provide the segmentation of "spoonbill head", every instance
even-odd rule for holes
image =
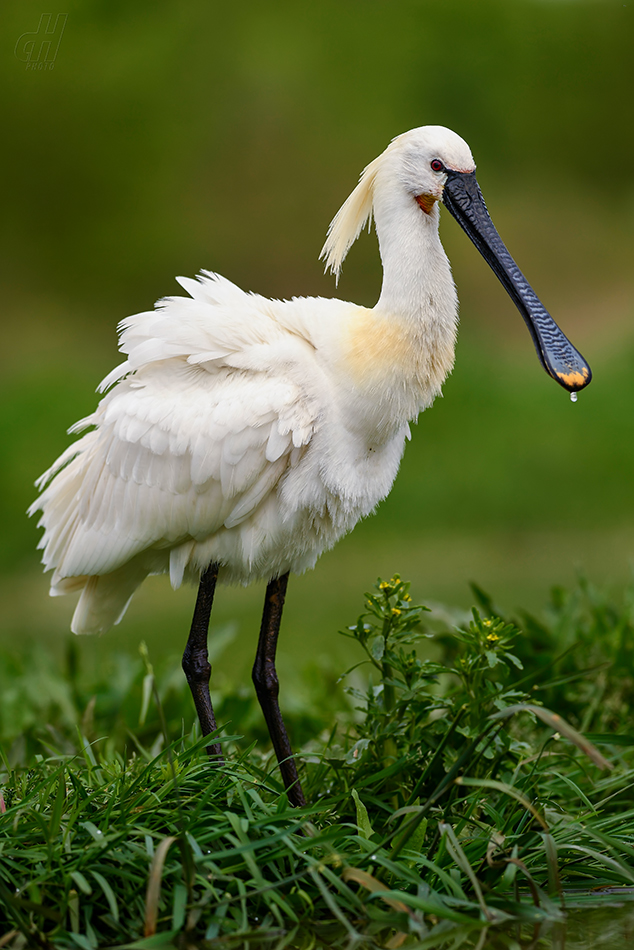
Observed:
[[[427,222],[414,212],[413,199],[437,232],[439,202],[443,203],[469,236],[510,295],[526,322],[542,366],[559,384],[573,394],[590,384],[592,375],[588,364],[561,331],[539,300],[502,241],[490,217],[475,175],[476,166],[467,143],[457,134],[442,126],[423,126],[396,137],[382,154],[365,168],[358,185],[333,220],[322,252],[327,265],[338,278],[343,260],[366,222],[374,215],[382,260],[391,264],[384,269],[384,282],[378,307],[387,307],[402,294],[403,285],[412,287],[412,276],[418,287],[431,287],[430,273],[420,273],[431,258],[419,259],[418,269],[410,258],[413,247],[412,235]]]
[[[444,127],[426,126],[400,135],[363,171],[359,183],[333,220],[322,253],[335,275],[364,224],[375,219],[384,273],[380,299],[372,309],[335,299],[305,298],[277,301],[246,293],[219,275],[203,271],[197,280],[178,278],[189,296],[164,298],[151,310],[128,318],[120,324],[120,348],[126,359],[100,385],[105,394],[94,413],[71,428],[72,433],[87,430],[37,482],[42,491],[29,513],[41,510],[43,562],[52,571],[51,594],[80,593],[71,626],[75,634],[102,632],[120,621],[135,590],[149,573],[168,573],[175,588],[186,578],[200,586],[183,664],[204,735],[217,731],[208,685],[207,634],[216,581],[245,584],[261,578],[268,584],[253,677],[291,803],[305,802],[279,705],[275,653],[289,571],[304,571],[387,495],[395,479],[412,420],[432,403],[453,363],[458,301],[449,265],[438,236],[439,205],[444,202],[496,273],[526,321],[543,367],[562,386],[573,393],[590,383],[590,369],[548,314],[497,235],[479,190],[471,151],[460,137]],[[208,752],[219,762],[222,748],[213,735]]]

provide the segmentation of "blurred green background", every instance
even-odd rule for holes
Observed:
[[[328,223],[357,180],[359,172],[396,134],[424,123],[446,124],[468,140],[479,166],[478,178],[497,227],[542,300],[594,368],[594,382],[576,404],[540,370],[527,330],[507,296],[451,217],[443,213],[442,235],[459,289],[462,323],[456,367],[436,405],[420,418],[391,498],[308,574],[291,580],[279,669],[286,682],[310,659],[345,663],[346,642],[335,633],[361,610],[361,594],[379,574],[410,577],[416,599],[469,606],[473,578],[506,607],[539,608],[552,584],[568,584],[579,567],[599,582],[624,583],[634,551],[634,397],[632,104],[634,89],[633,3],[610,0],[323,0],[319,3],[273,2],[72,2],[55,11],[69,14],[53,70],[30,71],[13,51],[21,34],[37,30],[42,4],[15,0],[4,7],[1,29],[2,200],[1,511],[0,645],[18,652],[34,641],[56,650],[66,643],[71,599],[49,599],[35,548],[39,532],[23,513],[34,496],[33,482],[69,442],[64,429],[94,408],[96,383],[118,362],[115,328],[117,321],[178,290],[173,276],[210,268],[264,295],[336,294],[372,306],[382,278],[375,237],[363,236],[348,258],[338,290],[317,259]],[[153,578],[136,597],[123,623],[105,638],[80,643],[85,662],[101,662],[106,652],[147,639],[152,655],[182,652],[194,599],[192,588],[173,593],[166,578]],[[244,675],[253,657],[263,589],[219,591],[213,630],[232,624],[237,636],[219,663],[232,677]]]

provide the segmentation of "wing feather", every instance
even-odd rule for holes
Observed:
[[[118,621],[133,590],[149,572],[168,570],[175,587],[214,549],[216,533],[226,532],[223,550],[247,565],[258,564],[259,554],[280,529],[278,489],[288,468],[299,463],[320,419],[310,380],[315,372],[313,344],[293,324],[287,310],[278,322],[275,309],[298,307],[246,294],[225,279],[207,273],[196,280],[180,280],[193,299],[167,298],[155,309],[121,321],[121,349],[129,358],[106,377],[99,389],[108,391],[94,413],[73,427],[72,432],[94,427],[65,452],[37,483],[43,493],[29,511],[41,510],[43,562],[54,570],[53,593],[84,589],[72,624],[77,633],[101,630]]]
[[[106,397],[90,422],[98,427],[81,441],[85,447],[57,474],[40,500],[44,513],[42,522],[47,530],[47,562],[63,576],[106,574],[117,570],[127,561],[149,548],[178,546],[182,553],[169,560],[173,582],[182,579],[189,542],[204,540],[222,528],[242,526],[274,489],[288,466],[294,446],[307,444],[313,431],[307,420],[300,387],[287,381],[273,381],[265,374],[227,370],[214,373],[169,362],[143,371],[143,387],[131,385],[138,378],[124,379]],[[245,530],[246,557],[253,558],[258,535]]]

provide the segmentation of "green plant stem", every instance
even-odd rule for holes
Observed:
[[[392,667],[385,659],[381,665],[381,669],[383,688],[383,703],[385,714],[385,722],[388,723],[391,717],[395,704],[395,689],[391,682],[393,674]],[[384,739],[383,746],[383,756],[385,768],[390,765],[398,758],[398,752],[395,739],[389,736]],[[385,652],[387,653],[391,624],[390,620],[386,618],[383,623],[382,633],[385,643]],[[389,605],[389,600],[386,596],[386,599]]]
[[[411,804],[419,795],[427,778],[440,758],[445,747],[455,731],[465,712],[467,707],[463,705],[458,712],[451,725],[443,737],[431,759],[416,783],[407,801],[407,805]]]
[[[385,716],[386,724],[390,721],[395,701],[395,694],[394,687],[386,681],[392,677],[392,669],[388,663],[382,663],[383,693]],[[392,736],[389,736],[384,739],[383,746],[383,755],[385,767],[389,766],[397,759],[398,755],[396,743]]]

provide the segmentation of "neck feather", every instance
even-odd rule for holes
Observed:
[[[457,298],[448,260],[441,245],[438,232],[439,212],[437,202],[427,214],[412,196],[400,191],[396,194],[376,197],[374,210],[384,275],[380,297],[375,309],[393,314],[424,325],[438,321],[456,327]]]
[[[375,220],[384,272],[381,294],[374,310],[377,314],[384,314],[401,325],[410,337],[412,348],[417,352],[420,370],[428,380],[430,401],[434,398],[453,364],[457,324],[457,297],[449,263],[441,244],[438,231],[439,210],[436,202],[428,215],[419,205],[414,197],[399,189],[380,193],[375,198]]]

